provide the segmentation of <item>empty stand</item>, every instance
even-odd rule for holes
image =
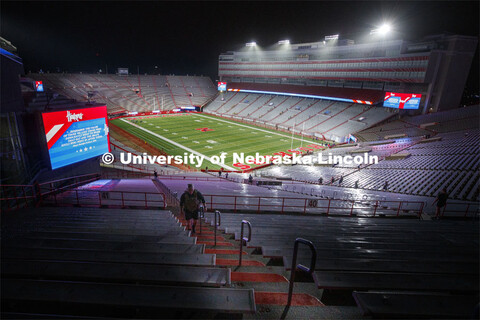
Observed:
[[[374,124],[393,116],[386,108],[380,108],[362,105],[327,100],[311,99],[268,94],[248,94],[240,92],[229,92],[219,96],[205,107],[204,111],[225,116],[246,120],[254,121],[274,127],[287,130],[296,129],[312,134],[324,134],[328,139],[339,140],[351,133],[362,130]]]
[[[143,317],[160,317],[164,318],[194,316],[205,318],[226,313],[255,313],[254,290],[229,288],[231,281],[230,268],[215,268],[215,254],[205,254],[205,244],[195,244],[196,237],[192,237],[169,211],[124,210],[85,208],[43,208],[25,209],[2,216],[2,312],[5,317],[17,314],[47,316]]]
[[[176,107],[193,105],[198,106],[203,106],[213,98],[217,92],[212,82],[208,77],[198,76],[172,76],[150,75],[123,76],[100,74],[63,74],[45,73],[28,75],[45,82],[46,87],[61,94],[66,97],[82,102],[87,101],[88,92],[94,92],[93,100],[99,103],[105,103],[109,113],[128,112],[142,112],[156,110],[171,110]]]
[[[252,225],[251,241],[247,243],[247,247],[261,250],[262,255],[272,261],[282,261],[285,268],[290,269],[294,241],[299,237],[312,240],[318,253],[312,281],[323,291],[321,301],[327,305],[347,305],[356,303],[367,315],[391,317],[435,317],[441,315],[452,318],[470,316],[473,312],[478,294],[479,241],[478,234],[478,222],[458,222],[442,221],[424,222],[416,220],[363,219],[287,216],[263,214],[230,214],[223,212],[221,229],[227,234],[235,234],[235,239],[240,240],[240,222],[247,219]],[[303,247],[299,250],[297,262],[306,266],[310,265],[310,251]],[[444,312],[443,303],[454,303],[458,300],[463,308],[450,308],[448,312]],[[206,222],[212,223],[212,213],[206,213]]]

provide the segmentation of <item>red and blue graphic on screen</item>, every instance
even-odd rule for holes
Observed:
[[[226,91],[227,89],[227,83],[225,82],[218,82],[217,87],[218,87],[218,91]]]
[[[420,94],[398,93],[390,92],[386,92],[383,106],[386,107],[402,109],[418,109],[420,104],[421,96]]]
[[[106,106],[44,113],[42,115],[48,148],[52,169],[56,169],[62,167],[98,156],[110,151],[109,136],[109,131],[107,121],[107,113]]]
[[[44,92],[44,89],[42,81],[35,81],[35,91],[38,92]]]

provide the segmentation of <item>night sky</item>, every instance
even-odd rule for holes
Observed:
[[[446,1],[442,2],[409,2],[405,1],[363,2],[338,1],[334,2],[237,2],[231,1],[209,2],[12,2],[1,0],[1,36],[12,42],[18,49],[17,54],[23,58],[26,72],[35,72],[41,68],[45,71],[96,72],[107,65],[110,74],[118,67],[127,67],[133,72],[147,73],[207,75],[216,80],[218,55],[223,52],[240,49],[245,43],[253,40],[263,47],[267,47],[282,39],[290,39],[292,43],[320,41],[326,35],[339,33],[341,37],[361,42],[368,36],[369,31],[385,22],[389,22],[395,31],[391,38],[410,40],[416,40],[426,35],[447,32],[479,37],[479,2]],[[478,48],[468,85],[474,88],[478,86]]]

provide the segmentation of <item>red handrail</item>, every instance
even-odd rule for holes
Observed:
[[[206,181],[225,182],[231,182],[230,180],[226,180],[223,175],[223,177],[193,177],[183,176],[180,174],[176,176],[167,176],[159,175],[159,179],[162,180],[185,180],[202,181]]]
[[[384,211],[388,211],[399,217],[402,209],[420,216],[423,211],[424,203],[419,201],[390,201],[386,200],[380,201],[376,201],[371,206],[369,201],[361,200],[328,199],[316,198],[307,198],[260,196],[215,195],[211,194],[205,194],[209,209],[231,209],[234,213],[242,207],[246,210],[255,211],[259,213],[263,210],[278,211],[282,213],[287,212],[301,212],[305,214],[309,211],[313,210],[327,215],[342,211],[352,216],[355,210],[360,210],[374,212],[370,215],[375,216],[377,213],[377,208],[383,205]]]
[[[146,209],[149,207],[161,207],[165,209],[167,205],[165,193],[161,192],[148,192],[126,191],[109,191],[81,189],[76,189],[71,191],[75,197],[71,198],[67,191],[59,196],[58,197],[56,192],[53,199],[46,198],[44,199],[45,203],[51,203],[57,206],[67,205],[86,206],[98,206],[100,207],[106,205],[113,206],[117,205],[116,200],[123,209],[131,202],[136,203],[134,204],[141,203],[138,206],[144,207]],[[82,193],[97,193],[97,195],[93,195],[84,200],[81,200]],[[161,200],[151,199],[156,196],[160,196]],[[134,195],[139,197],[130,197],[127,195]],[[117,198],[113,196],[118,195],[120,196]]]
[[[471,210],[472,203],[465,203],[451,202],[447,202],[447,203],[444,207],[441,214],[441,217],[445,217],[445,213],[450,213],[459,214],[459,216],[468,217],[468,214],[471,213],[473,218],[476,218],[479,214],[479,209],[478,204],[477,202],[477,207]],[[446,210],[448,206],[449,207],[452,208],[450,207],[454,206],[459,209],[452,209]],[[465,208],[461,208],[461,206],[466,206]]]

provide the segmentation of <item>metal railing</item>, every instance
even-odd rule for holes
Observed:
[[[214,216],[214,245],[216,248],[217,242],[217,226],[218,228],[221,224],[221,215],[220,211],[216,210],[215,209]],[[218,216],[218,223],[217,220],[217,214]]]
[[[245,241],[245,244],[251,241],[251,238],[252,230],[250,222],[246,220],[242,220],[241,225],[241,234],[240,241],[239,260],[239,264],[238,266],[240,267],[242,263],[243,248],[243,244]],[[244,225],[247,225],[249,230],[248,237],[244,237]]]
[[[159,190],[166,195],[167,205],[172,206],[179,206],[179,200],[177,197],[177,193],[173,192],[160,180],[156,178],[152,180]]]
[[[204,207],[202,206],[201,205],[198,212],[199,220],[199,228],[200,232],[199,232],[201,235],[202,231],[202,221],[205,217],[204,211]]]
[[[14,210],[29,206],[40,205],[44,203],[60,206],[64,205],[87,206],[118,206],[124,208],[128,206],[134,207],[153,208],[161,208],[165,209],[167,204],[165,193],[161,192],[110,191],[93,190],[85,189],[76,189],[80,186],[100,179],[102,175],[95,173],[60,179],[32,185],[0,185],[0,199],[1,209],[7,211]]]
[[[28,185],[0,185],[0,202],[1,210],[7,210],[5,211],[16,210],[25,207],[37,205],[40,205],[45,197],[56,194],[83,184],[91,182],[99,179],[101,175],[95,173],[54,180],[47,182]]]
[[[108,206],[119,207],[123,208],[130,207],[141,207],[146,209],[151,208],[166,208],[166,198],[164,193],[156,192],[113,191],[108,191],[81,189],[74,189],[65,191],[59,194],[55,192],[51,192],[50,196],[44,197],[43,198],[44,203],[48,203],[57,206],[73,205],[78,206],[93,206],[97,207]]]
[[[305,272],[310,275],[314,272],[316,263],[317,256],[317,252],[315,246],[311,241],[301,238],[297,238],[294,244],[294,248],[292,260],[291,273],[289,287],[288,297],[287,304],[282,314],[281,319],[285,319],[286,316],[290,307],[292,298],[295,279],[295,274],[297,269]],[[297,261],[298,247],[300,243],[307,245],[310,249],[312,253],[311,260],[309,268],[301,264],[296,264]]]
[[[184,180],[201,181],[205,181],[224,182],[229,182],[229,180],[224,179],[223,180],[224,176],[220,177],[195,177],[183,176],[180,174],[175,176],[167,175],[159,175],[159,180]],[[215,171],[218,172],[218,170]]]
[[[255,196],[215,195],[204,195],[209,208],[216,209],[232,210],[234,213],[241,210],[246,211],[258,212],[267,211],[285,213],[287,212],[309,214],[342,215],[347,215],[351,216],[359,214],[376,217],[376,215],[383,214],[394,216],[398,216],[406,214],[420,217],[424,209],[424,202],[418,201],[402,201],[376,200],[377,201],[361,200],[331,199],[312,197],[303,197],[299,198],[291,197]]]
[[[452,213],[457,216],[462,216],[465,218],[469,217],[470,213],[474,219],[478,217],[479,215],[479,204],[463,203],[447,202],[445,206],[443,208],[441,212],[441,217],[445,217],[446,212],[448,217]],[[447,211],[447,207],[452,208],[448,210]]]
[[[0,185],[0,199],[1,209],[6,211],[15,210],[35,204],[38,200],[38,196],[33,185]]]

